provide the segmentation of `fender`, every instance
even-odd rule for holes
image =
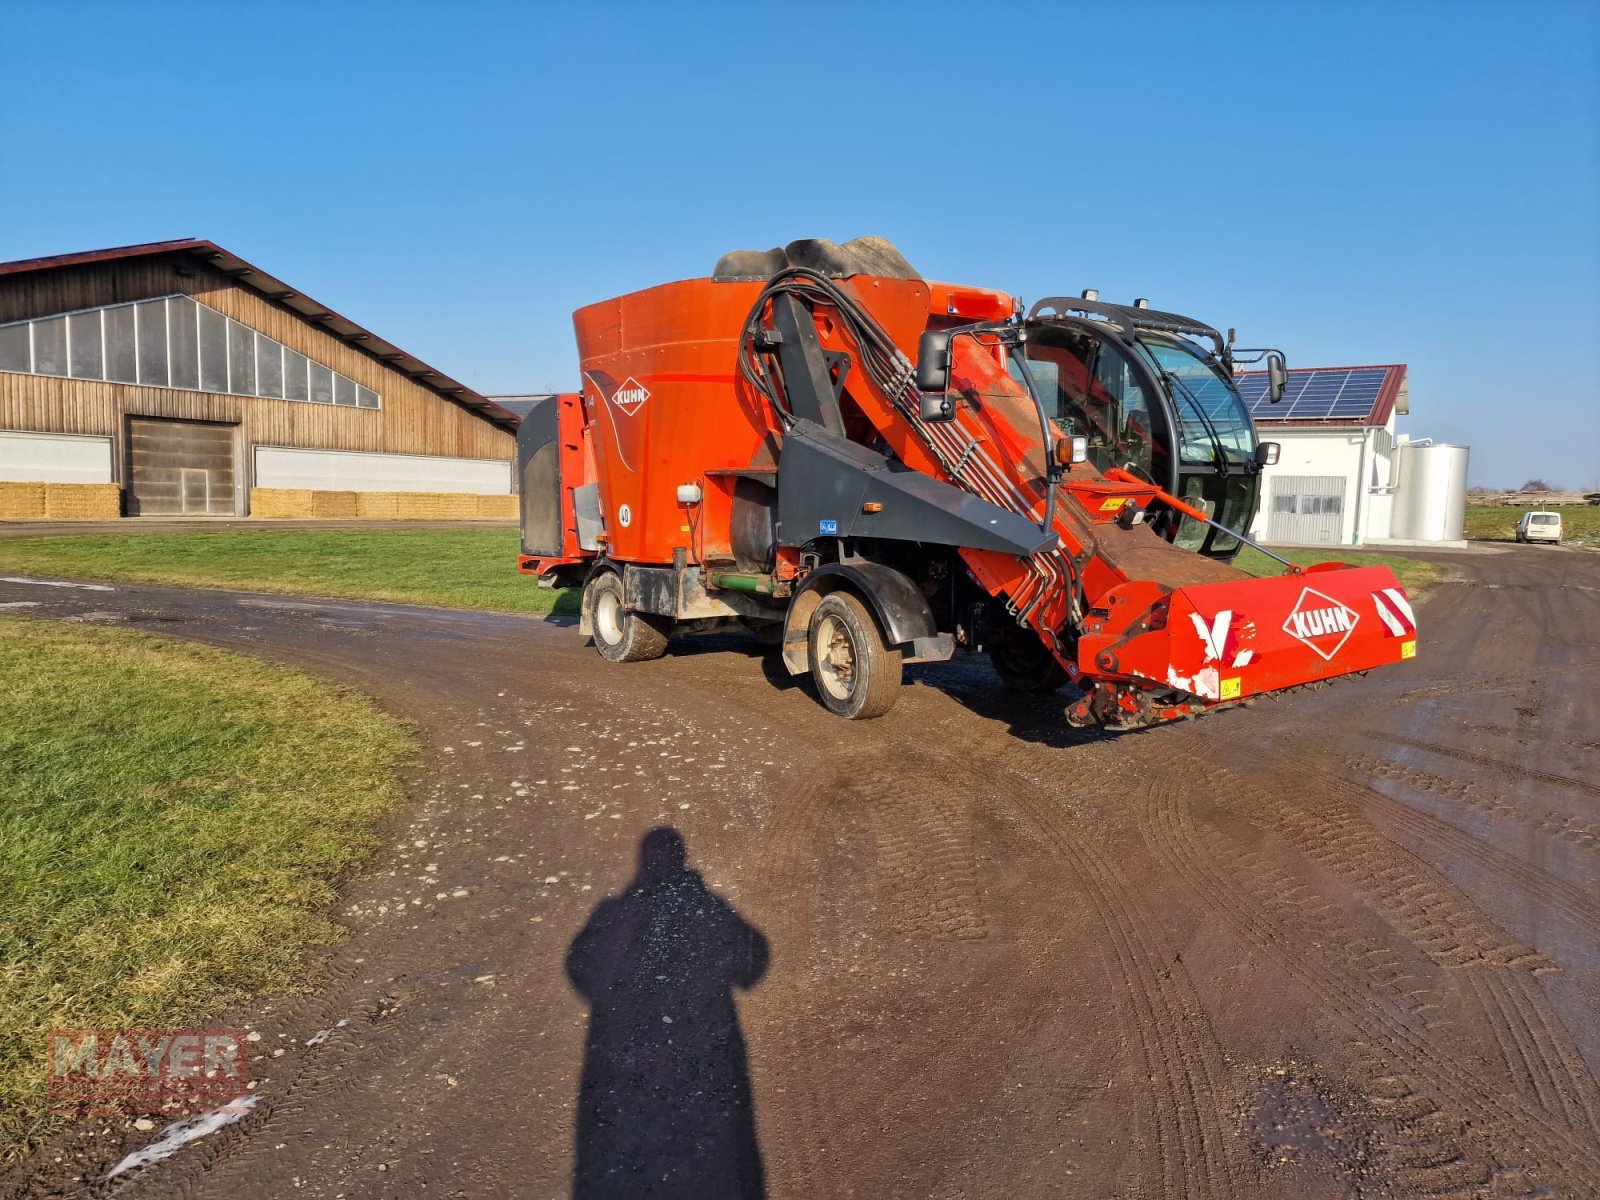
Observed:
[[[819,602],[829,593],[841,589],[853,591],[868,603],[882,628],[887,645],[907,647],[910,652],[903,657],[903,662],[945,661],[954,655],[954,639],[948,634],[939,634],[929,603],[911,579],[902,572],[880,563],[863,562],[829,564],[811,572],[790,602],[785,619],[782,651],[784,663],[791,676],[809,671],[807,645],[810,619]]]

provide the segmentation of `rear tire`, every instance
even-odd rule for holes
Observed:
[[[603,659],[612,662],[638,662],[662,657],[668,646],[671,623],[668,618],[626,609],[621,578],[614,572],[606,571],[591,578],[585,586],[583,600],[595,647]]]
[[[849,592],[837,591],[824,597],[813,613],[808,630],[808,659],[812,677],[823,705],[837,715],[854,720],[871,719],[885,714],[897,700],[902,676],[902,652],[887,645],[873,615],[862,601]]]
[[[1007,629],[989,649],[988,654],[992,665],[1004,684],[1011,690],[1028,693],[1046,693],[1056,691],[1069,680],[1065,670],[1032,631],[1013,626]]]

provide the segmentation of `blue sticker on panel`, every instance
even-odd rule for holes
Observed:
[[[819,533],[822,535],[836,535],[838,531],[838,524],[836,520],[819,520]]]

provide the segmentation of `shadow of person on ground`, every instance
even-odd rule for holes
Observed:
[[[641,841],[638,871],[624,893],[602,901],[570,946],[566,962],[569,979],[591,1008],[578,1108],[573,1196],[581,1200],[616,1197],[744,1198],[765,1196],[745,1046],[731,989],[754,987],[766,972],[769,953],[766,939],[686,865],[685,843],[676,829],[652,829]]]

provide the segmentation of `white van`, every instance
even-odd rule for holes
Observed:
[[[1516,528],[1516,540],[1520,543],[1544,542],[1559,545],[1562,537],[1562,518],[1559,513],[1548,511],[1531,511],[1523,514]]]

